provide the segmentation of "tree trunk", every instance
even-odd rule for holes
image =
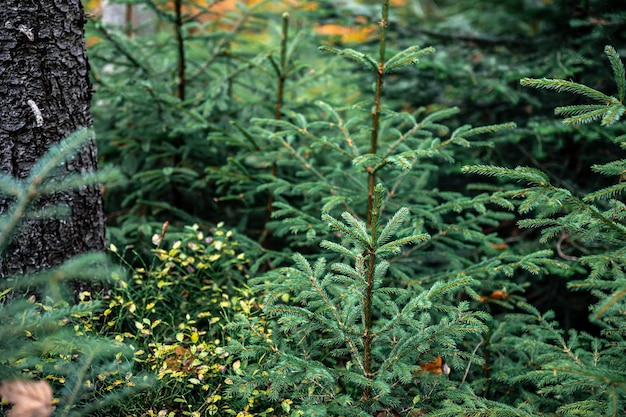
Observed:
[[[85,16],[80,0],[3,0],[0,9],[0,117],[0,170],[21,179],[27,177],[33,165],[49,148],[79,128],[93,125],[90,112],[91,92],[83,29]],[[67,218],[26,221],[0,259],[0,277],[18,273],[26,273],[56,265],[79,253],[104,249],[104,220],[101,194],[98,187],[84,187],[77,190],[58,194],[38,202],[39,206],[60,203],[69,206],[71,213]],[[89,172],[97,169],[97,151],[95,143],[90,143],[62,167],[63,174]],[[11,201],[0,195],[0,212],[4,212],[10,207]]]

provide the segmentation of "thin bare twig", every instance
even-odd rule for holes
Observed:
[[[578,261],[579,258],[575,256],[565,254],[562,249],[562,243],[566,240],[571,236],[571,233],[564,231],[563,231],[556,245],[556,250],[558,254],[562,259],[570,261]]]
[[[472,362],[471,359],[469,361],[462,379],[459,385],[459,390],[464,383],[468,375],[471,365]],[[472,354],[475,354],[481,345],[483,344],[484,340],[481,340],[476,346],[473,351]]]

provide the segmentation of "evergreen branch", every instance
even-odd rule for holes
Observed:
[[[572,195],[569,191],[552,186],[547,176],[537,169],[519,167],[514,170],[499,167],[479,165],[475,166],[466,166],[462,168],[462,172],[477,173],[484,175],[502,177],[508,179],[526,180],[545,189],[541,191],[532,188],[522,191],[526,198],[525,202],[520,207],[520,211],[525,212],[542,203],[542,198],[553,207],[546,213],[553,212],[562,206],[561,199],[574,206],[577,210],[581,210],[588,213],[594,218],[611,230],[615,231],[621,236],[626,237],[626,227],[609,219],[596,208],[587,204]]]
[[[596,120],[602,118],[601,125],[605,126],[609,126],[619,121],[624,112],[624,105],[617,103],[619,104],[603,105],[582,105],[559,107],[555,108],[555,115],[569,116],[562,121],[566,124],[579,124],[588,123]]]
[[[290,153],[296,160],[317,178],[322,182],[327,185],[329,193],[333,195],[337,194],[337,186],[330,181],[310,163],[301,155],[298,153],[288,141],[281,137],[281,143]],[[279,134],[274,134],[275,136]]]
[[[555,115],[567,116],[576,115],[581,115],[589,113],[594,111],[601,110],[606,110],[607,106],[603,104],[597,105],[593,104],[591,105],[576,105],[556,107],[554,111]]]
[[[53,193],[77,189],[81,187],[92,186],[105,183],[110,184],[118,177],[118,172],[112,168],[101,169],[96,172],[89,172],[66,175],[59,179],[53,179],[45,181],[38,187],[37,192],[40,195],[49,195]],[[192,171],[194,175],[198,174],[194,171]]]
[[[344,246],[331,241],[323,240],[320,244],[321,247],[346,256],[352,259],[355,259],[357,255],[350,250],[344,247]]]
[[[458,277],[458,278],[446,283],[439,281],[434,285],[427,291],[426,296],[428,300],[432,300],[437,297],[440,297],[451,292],[456,290],[476,283],[471,277]]]
[[[584,113],[579,113],[574,116],[570,116],[563,120],[563,123],[568,124],[578,124],[589,123],[606,116],[608,113],[614,106],[609,107],[603,106],[599,109],[595,110]],[[564,110],[558,107],[555,110],[555,114],[559,115],[563,114]]]
[[[441,147],[442,147],[449,143],[461,143],[460,140],[470,137],[486,133],[494,133],[503,130],[513,129],[516,128],[516,124],[512,122],[499,124],[483,126],[479,127],[473,128],[469,125],[465,125],[458,128],[453,132],[449,140],[442,142]],[[463,146],[469,146],[469,142],[468,144]]]
[[[487,214],[485,204],[495,204],[508,210],[514,210],[515,205],[510,202],[509,199],[517,194],[516,190],[509,192],[497,192],[490,195],[488,194],[481,194],[471,198],[459,196],[448,203],[439,204],[432,212],[441,213],[446,213],[451,211],[459,213],[467,209],[473,209],[482,214]]]
[[[374,269],[373,280],[377,285],[376,284],[377,288],[385,277],[390,266],[389,262],[382,260],[384,261],[379,261],[376,265]],[[374,288],[373,292],[377,290],[375,289]],[[385,292],[380,292],[383,293]],[[393,302],[392,305],[393,307]]]
[[[77,417],[94,414],[113,404],[119,403],[122,399],[128,399],[131,395],[141,391],[147,390],[153,387],[155,382],[154,377],[143,374],[141,379],[138,383],[133,382],[133,385],[116,391],[114,393],[108,394],[106,396],[83,407],[79,410],[72,413],[69,417]]]
[[[400,253],[402,246],[409,244],[418,244],[429,240],[430,235],[426,234],[420,234],[398,239],[378,247],[375,251],[376,255],[383,257],[384,256],[392,255]]]
[[[352,401],[352,398],[350,398],[345,401],[349,404],[345,406],[334,406],[330,408],[330,412],[334,415],[348,416],[361,417],[371,417],[371,414],[366,412],[351,405]],[[313,417],[316,414],[312,413],[307,413],[309,414],[305,414]],[[326,414],[326,410],[324,410],[324,414]]]
[[[343,218],[351,223],[354,228],[350,228],[341,222],[326,213],[322,213],[322,220],[328,223],[330,227],[334,228],[346,236],[351,237],[354,241],[366,246],[369,244],[369,237],[363,223],[348,212],[341,213]]]
[[[236,128],[252,146],[253,148],[254,149],[258,151],[262,150],[262,149],[256,142],[253,135],[249,131],[249,130],[242,126],[235,120],[231,120],[230,122],[232,126]],[[229,160],[234,159],[231,157],[229,157]]]
[[[545,203],[549,194],[549,190],[534,187],[525,191],[524,194],[525,198],[524,202],[520,204],[519,209],[520,213],[526,213],[542,203]]]
[[[400,136],[397,140],[388,147],[383,156],[384,159],[388,158],[397,148],[401,146],[411,138],[419,133],[423,129],[446,131],[448,127],[436,124],[437,121],[450,117],[461,112],[458,108],[454,107],[436,111],[428,115],[419,123],[413,122],[414,125],[407,131]]]
[[[374,71],[378,71],[378,63],[370,56],[364,53],[355,50],[351,48],[340,49],[325,45],[319,47],[320,50],[332,53],[336,55],[343,56],[361,64],[374,70]]]
[[[77,373],[74,375],[77,380],[74,381],[73,387],[69,388],[66,384],[66,389],[70,388],[67,397],[65,401],[65,406],[63,411],[66,416],[69,413],[71,408],[73,408],[78,402],[78,395],[79,395],[84,382],[83,381],[88,375],[88,371],[93,361],[96,357],[96,352],[92,351],[87,355],[83,355],[81,359],[82,365]]]
[[[149,66],[149,60],[145,59],[141,59],[139,60],[135,58],[134,54],[129,52],[128,38],[123,38],[113,31],[109,31],[105,25],[101,24],[97,24],[96,27],[106,40],[110,42],[120,54],[126,58],[129,62],[137,68],[140,69],[143,74],[154,74],[155,72]],[[133,51],[137,51],[142,49],[132,47]]]
[[[336,122],[336,126],[339,128],[350,151],[347,155],[353,158],[359,155],[359,150],[355,145],[353,140],[348,130],[346,125],[341,117],[333,107],[326,103],[320,100],[315,103],[320,107],[326,112],[330,114],[335,118]],[[346,154],[344,150],[338,147],[337,147],[342,154]]]
[[[620,120],[626,109],[625,105],[618,104],[620,105],[614,105],[609,107],[601,121],[601,126],[610,126],[616,123]]]
[[[404,222],[409,214],[408,208],[402,207],[390,218],[385,226],[377,237],[376,244],[379,246],[387,242],[390,237],[395,234],[397,230]]]
[[[447,323],[443,326],[429,326],[423,331],[417,334],[410,336],[403,340],[394,347],[384,362],[380,367],[381,372],[386,372],[390,369],[403,358],[409,355],[428,347],[432,343],[445,341],[445,343],[451,346],[455,346],[454,339],[463,337],[469,334],[479,334],[484,331],[484,324],[476,325],[467,325],[457,318],[451,322]],[[483,362],[479,357],[473,355],[473,360],[479,363]]]
[[[10,197],[19,197],[23,194],[25,187],[23,183],[12,176],[7,174],[3,172],[0,172],[0,195]]]
[[[345,206],[349,200],[349,197],[345,196],[328,196],[324,198],[323,197],[324,204],[321,208],[321,213],[325,212],[327,213],[340,204]]]
[[[565,416],[570,415],[575,416],[576,414],[581,415],[586,415],[593,416],[602,414],[605,412],[609,412],[609,414],[615,416],[615,412],[610,412],[606,407],[607,404],[597,399],[589,399],[581,401],[577,401],[573,403],[563,405],[559,407],[556,411],[558,413]]]
[[[604,199],[608,199],[617,198],[623,191],[626,187],[626,182],[622,182],[614,185],[597,190],[588,194],[583,197],[583,202],[591,202],[600,200]]]
[[[409,65],[414,65],[418,63],[421,56],[430,53],[434,53],[435,51],[434,47],[421,48],[417,46],[411,46],[399,52],[385,62],[384,67],[384,72],[387,73],[392,72],[402,67]]]
[[[20,275],[8,277],[0,281],[0,288],[26,288],[39,287],[45,284],[49,284],[53,287],[62,281],[68,282],[72,280],[76,280],[88,278],[95,281],[105,281],[110,280],[112,276],[123,276],[123,270],[119,267],[114,267],[110,265],[104,253],[97,253],[86,253],[70,258],[62,264],[53,268],[32,273],[25,276]],[[58,296],[57,300],[61,299],[60,294],[53,294]]]
[[[451,107],[449,108],[442,109],[434,112],[425,117],[422,122],[423,125],[429,125],[433,124],[438,121],[443,120],[460,113],[460,109],[457,107]]]
[[[600,173],[604,175],[616,175],[620,176],[626,173],[626,159],[620,159],[604,164],[595,164],[591,166],[592,170],[596,172]]]
[[[545,78],[539,79],[524,78],[519,82],[523,86],[530,86],[536,88],[543,88],[560,92],[569,92],[582,95],[605,104],[619,104],[618,100],[614,98],[582,84],[574,82],[557,79],[549,79]]]
[[[331,326],[331,328],[340,329],[345,328],[344,323],[341,318],[342,315],[338,305],[337,307],[329,298],[323,288],[318,281],[316,276],[314,275],[309,263],[301,254],[296,253],[294,256],[294,261],[304,269],[305,276],[309,281],[310,284],[317,294],[320,300],[326,308],[331,314],[334,321],[337,323],[338,327]],[[363,372],[365,372],[365,366],[361,361],[358,348],[350,337],[341,329],[341,336],[344,340],[347,346],[349,346],[352,356]]]
[[[619,55],[616,51],[612,46],[606,45],[604,51],[608,58],[612,68],[614,75],[614,79],[618,88],[618,98],[620,103],[624,104],[624,101],[626,89],[626,76],[624,66]]]
[[[330,320],[325,319],[324,314],[327,310],[325,309],[321,309],[313,313],[305,308],[294,306],[287,306],[282,304],[277,306],[267,307],[264,311],[270,316],[275,316],[286,322],[290,323],[291,327],[294,327],[298,325],[317,324],[317,327],[321,329],[332,327]]]
[[[361,155],[353,159],[353,165],[358,166],[376,165],[376,169],[380,169],[380,167],[384,166],[388,159],[384,159],[380,154],[373,154],[369,153],[367,154]]]
[[[598,319],[602,316],[613,306],[621,300],[626,296],[626,287],[621,283],[622,288],[620,291],[614,292],[611,296],[606,298],[602,300],[602,302],[595,307],[595,311],[593,314],[594,318]]]
[[[612,140],[612,141],[617,144],[623,149],[626,148],[626,134],[622,135],[620,135],[610,139]]]
[[[479,174],[489,176],[493,176],[511,180],[523,181],[543,187],[547,187],[550,183],[549,177],[541,171],[537,169],[525,167],[519,167],[512,169],[495,166],[485,165],[474,165],[472,166],[465,166],[461,168],[461,171],[465,173]]]
[[[588,277],[589,281],[593,282],[598,279],[603,277],[607,273],[608,267],[611,264],[612,260],[608,255],[614,254],[613,252],[609,252],[609,254],[605,254],[588,256],[583,257],[580,259],[581,263],[586,264],[591,266],[591,272]]]
[[[293,256],[293,259],[295,263],[300,269],[307,277],[311,278],[315,276],[313,270],[310,265],[308,261],[304,256],[299,253],[295,253]],[[320,258],[319,261],[323,261],[323,258]]]
[[[477,408],[472,406],[452,405],[448,405],[442,409],[430,412],[424,416],[426,417],[508,417],[536,417],[537,414],[522,410],[515,407],[504,404],[502,402],[485,400],[486,407]]]
[[[42,156],[32,168],[29,176],[26,182],[31,183],[38,184],[61,164],[69,159],[82,147],[88,142],[95,140],[93,129],[81,128],[64,139],[57,144],[50,147],[44,156]]]
[[[47,151],[32,167],[29,175],[20,187],[21,191],[16,202],[8,213],[8,217],[3,217],[1,224],[2,228],[0,231],[0,253],[4,249],[8,242],[10,237],[17,227],[33,200],[40,196],[39,188],[43,182],[59,165],[68,160],[83,146],[89,141],[94,140],[94,134],[92,129],[83,128],[78,130],[56,144],[50,147]],[[14,186],[18,184],[14,181],[7,184]]]
[[[363,277],[361,273],[356,269],[348,265],[341,263],[333,263],[332,266],[333,271],[342,275],[350,279],[345,281],[351,281],[348,283],[353,284],[356,282],[360,284],[364,284],[365,282]]]
[[[252,118],[250,122],[257,124],[263,124],[272,126],[275,128],[280,128],[285,130],[289,132],[297,132],[301,130],[300,127],[290,122],[280,119],[274,119]],[[278,135],[284,135],[285,132],[274,131],[274,137],[278,137]]]
[[[603,214],[596,208],[593,206],[585,204],[585,203],[577,198],[570,196],[568,199],[569,202],[576,206],[576,208],[581,210],[586,211],[594,218],[604,225],[609,229],[615,232],[623,238],[626,238],[626,227],[619,223],[614,222]]]
[[[584,289],[587,290],[596,290],[609,291],[614,292],[620,290],[624,287],[625,282],[622,280],[603,280],[600,278],[596,278],[598,279],[590,280],[574,281],[568,282],[568,288],[576,290]],[[622,255],[623,257],[623,251],[620,251]]]

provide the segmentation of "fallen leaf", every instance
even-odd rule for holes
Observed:
[[[508,246],[506,243],[502,242],[503,243],[492,243],[491,246],[493,249],[500,250],[504,250],[508,248]]]
[[[421,370],[426,372],[438,374],[444,374],[448,375],[450,373],[450,369],[448,365],[444,363],[441,356],[437,356],[433,361],[420,365]]]
[[[490,295],[486,296],[481,296],[479,301],[484,303],[490,300],[507,300],[509,296],[510,295],[506,292],[501,290],[494,290]]]
[[[49,417],[54,409],[52,405],[53,394],[50,385],[45,381],[36,381],[14,380],[3,382],[0,386],[0,396],[10,403],[14,404],[11,410],[7,411],[7,417]]]

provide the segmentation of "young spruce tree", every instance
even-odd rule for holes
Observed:
[[[307,249],[292,256],[291,266],[274,269],[249,281],[261,298],[259,315],[237,317],[229,348],[234,357],[230,391],[246,400],[239,404],[243,412],[270,412],[280,405],[285,415],[379,416],[414,415],[473,415],[530,416],[524,409],[478,397],[466,381],[470,368],[479,368],[485,360],[476,353],[483,340],[490,317],[482,308],[471,309],[495,290],[507,295],[521,288],[506,279],[519,267],[536,274],[560,264],[545,251],[522,256],[496,250],[503,244],[497,236],[483,233],[484,229],[512,216],[486,206],[513,208],[513,203],[495,194],[470,198],[437,189],[438,166],[455,161],[455,152],[471,146],[489,146],[477,136],[514,127],[510,124],[474,128],[464,125],[451,132],[442,122],[459,111],[455,107],[430,112],[422,107],[412,113],[394,111],[383,103],[383,84],[392,80],[389,75],[399,68],[413,66],[433,48],[412,47],[388,54],[387,35],[389,0],[383,0],[380,8],[378,55],[326,46],[321,50],[349,59],[371,71],[375,93],[368,102],[342,108],[318,101],[319,114],[311,116],[284,109],[282,118],[255,120],[255,136],[280,145],[285,155],[276,159],[277,168],[259,189],[273,191],[272,221],[267,224],[269,232]],[[276,266],[280,261],[279,254],[268,251],[258,258]]]
[[[487,378],[476,383],[474,388],[508,403],[524,404],[537,415],[555,415],[571,417],[621,416],[626,414],[626,362],[624,358],[626,321],[624,315],[626,308],[626,206],[620,199],[625,189],[626,159],[617,159],[607,163],[593,165],[592,170],[598,174],[615,178],[613,184],[584,194],[554,185],[547,174],[530,167],[505,168],[485,165],[464,167],[464,171],[516,181],[524,186],[494,193],[494,197],[510,201],[525,218],[517,223],[521,227],[538,229],[541,233],[540,243],[555,242],[555,249],[584,279],[570,280],[567,285],[573,290],[590,292],[598,301],[590,307],[589,319],[599,332],[595,335],[575,330],[564,331],[555,320],[552,310],[542,314],[536,308],[519,302],[521,312],[509,315],[502,323],[494,324],[489,338],[482,348],[484,356],[493,358]],[[555,114],[565,116],[564,123],[569,126],[600,121],[601,127],[625,128],[622,119],[625,110],[626,80],[624,66],[617,51],[612,46],[605,46],[605,52],[613,72],[617,96],[611,96],[579,83],[558,79],[521,79],[521,85],[581,95],[595,103],[556,107]],[[616,136],[607,135],[610,142],[626,150],[626,133]]]

